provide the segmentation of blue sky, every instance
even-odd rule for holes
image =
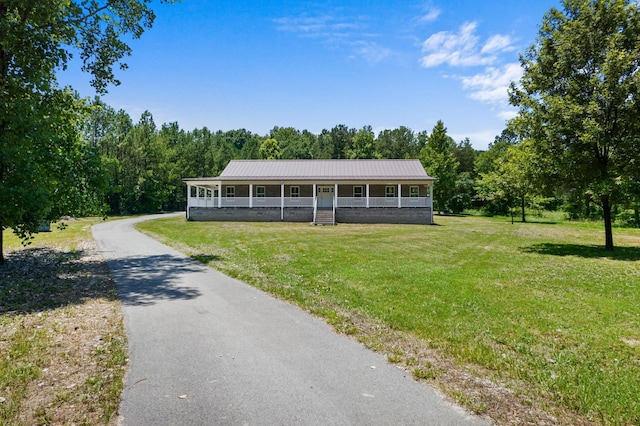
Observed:
[[[370,124],[376,132],[404,125],[415,131],[430,130],[441,119],[456,142],[468,137],[475,149],[485,149],[514,113],[507,101],[508,82],[521,76],[517,56],[534,42],[544,13],[561,2],[548,0],[453,0],[373,2],[369,1],[214,1],[184,0],[174,5],[154,4],[157,18],[153,28],[131,43],[133,55],[126,60],[130,69],[116,73],[122,84],[112,88],[102,99],[114,108],[126,110],[135,122],[146,109],[151,112],[157,125],[176,121],[185,130],[206,127],[212,130],[245,129],[264,136],[275,126],[306,129],[316,134],[341,123],[358,129]],[[77,64],[59,77],[61,85],[70,84],[84,96],[95,96],[88,84],[89,77],[79,72]]]

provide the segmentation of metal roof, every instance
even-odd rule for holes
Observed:
[[[216,180],[232,180],[236,181],[251,180],[401,180],[436,180],[428,176],[419,160],[232,160]]]

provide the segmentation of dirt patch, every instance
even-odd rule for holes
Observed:
[[[8,379],[0,396],[5,400],[0,408],[0,423],[20,425],[45,424],[117,424],[117,413],[126,365],[126,341],[120,304],[107,265],[99,255],[92,240],[86,240],[73,252],[47,248],[26,249],[7,254],[7,260],[0,268],[0,310],[3,326],[0,332],[0,357],[13,359],[6,366]],[[28,375],[15,374],[18,368],[28,371]]]

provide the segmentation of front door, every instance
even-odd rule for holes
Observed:
[[[333,209],[334,195],[334,186],[317,186],[317,205],[318,209]]]

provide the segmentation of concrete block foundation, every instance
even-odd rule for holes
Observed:
[[[285,208],[281,220],[281,208],[277,207],[267,208],[248,208],[244,207],[228,208],[191,207],[189,211],[189,219],[195,221],[226,221],[249,222],[313,222],[313,208]],[[431,224],[431,208],[337,208],[336,213],[336,223],[359,223],[414,224]]]

